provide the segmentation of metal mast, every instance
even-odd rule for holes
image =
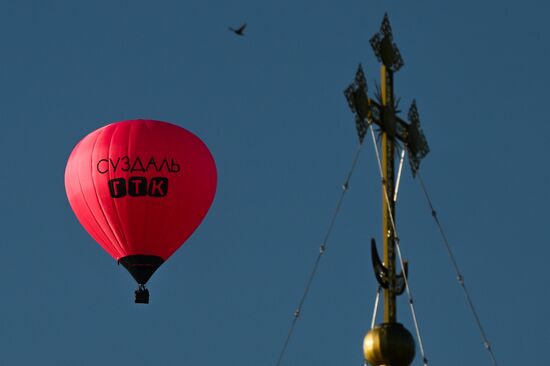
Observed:
[[[420,127],[414,100],[409,111],[410,124],[396,116],[396,107],[393,84],[393,76],[404,64],[399,51],[393,40],[392,30],[387,15],[385,15],[379,32],[371,38],[370,43],[377,58],[381,63],[380,75],[381,79],[380,94],[377,101],[370,99],[367,95],[367,85],[361,64],[357,71],[354,83],[347,88],[345,93],[349,106],[355,114],[355,122],[361,143],[370,124],[374,123],[379,127],[381,144],[382,196],[382,219],[383,263],[379,258],[374,238],[371,245],[372,260],[376,278],[384,291],[384,305],[383,322],[369,331],[364,340],[364,350],[365,358],[370,364],[378,366],[406,366],[411,364],[415,353],[414,341],[409,331],[397,322],[396,297],[405,291],[406,268],[404,273],[397,274],[396,263],[395,203],[393,199],[395,190],[395,154],[397,142],[401,141],[408,152],[412,171],[415,176],[421,159],[430,151]]]

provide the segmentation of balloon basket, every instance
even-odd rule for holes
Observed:
[[[148,304],[149,302],[149,293],[148,289],[146,289],[144,285],[139,285],[138,289],[135,292],[135,303],[138,304]]]

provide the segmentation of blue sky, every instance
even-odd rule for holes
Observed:
[[[431,151],[420,168],[500,364],[547,364],[549,297],[547,291],[549,173],[547,167],[549,121],[545,112],[548,96],[550,52],[546,1],[456,2],[426,1],[242,1],[5,1],[0,4],[0,101],[2,172],[2,299],[0,303],[0,363],[8,365],[222,365],[274,365],[326,228],[357,145],[353,117],[342,94],[362,62],[372,91],[380,69],[368,43],[387,11],[406,66],[395,75],[396,91],[405,110],[415,97]],[[110,122],[136,118],[153,118],[179,124],[201,137],[215,156],[219,175],[218,192],[208,217],[189,240],[150,280],[151,304],[143,307],[133,304],[134,281],[84,232],[68,205],[62,182],[66,161],[74,145],[86,134]],[[362,365],[361,343],[370,323],[376,285],[370,262],[370,237],[380,238],[380,187],[372,143],[366,142],[324,257],[284,361],[284,365]],[[431,365],[491,365],[420,189],[406,167],[396,215],[404,255],[410,262],[410,279],[426,352]],[[398,309],[398,318],[412,331],[410,313],[402,296]],[[226,28],[248,22],[247,35],[238,39]]]

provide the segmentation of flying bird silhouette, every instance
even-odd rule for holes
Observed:
[[[236,35],[240,36],[244,36],[244,31],[247,25],[248,24],[244,23],[239,28],[235,29],[231,27],[228,27],[230,31],[234,32]]]

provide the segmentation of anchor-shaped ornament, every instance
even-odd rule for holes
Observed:
[[[373,269],[377,280],[381,287],[388,290],[390,284],[389,273],[388,268],[384,265],[379,256],[377,249],[375,238],[371,238],[371,253]],[[396,275],[395,294],[400,295],[405,291],[406,287],[406,283],[405,279],[408,278],[408,262],[404,260],[404,273],[402,272],[398,275]]]

